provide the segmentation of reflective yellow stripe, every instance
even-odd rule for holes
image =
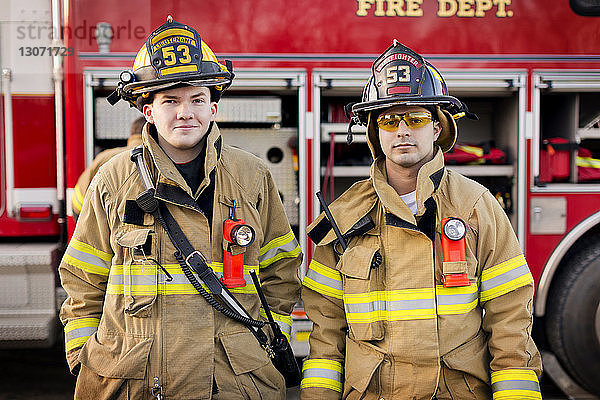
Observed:
[[[301,389],[313,387],[330,389],[341,393],[343,385],[343,368],[341,363],[336,361],[325,359],[309,359],[304,361],[302,369],[303,374],[303,378],[300,385]]]
[[[167,282],[163,274],[158,281],[158,265],[149,262],[144,264],[134,264],[129,267],[126,274],[123,270],[123,265],[112,265],[111,271],[106,290],[107,294],[113,295],[152,296],[157,294],[162,295],[175,295],[186,294],[197,295],[198,291],[194,287],[189,281],[183,272],[179,264],[161,264],[172,277],[173,281]],[[249,274],[249,270],[257,270],[257,266],[252,266],[244,265],[244,272],[243,276],[247,284],[243,287],[231,288],[228,290],[234,293],[249,294],[256,294],[256,289]],[[221,278],[223,274],[223,264],[215,262],[209,265],[217,277]],[[194,271],[194,275],[205,290],[211,292]]]
[[[79,185],[76,184],[73,192],[72,201],[73,207],[77,213],[80,213],[82,208],[83,201],[84,199],[80,189]]]
[[[491,379],[493,396],[493,400],[533,399],[542,399],[537,376],[534,371],[522,369],[504,369],[506,370],[496,371],[491,373]]]
[[[86,272],[104,276],[108,276],[110,269],[110,265],[113,255],[94,248],[88,244],[74,239],[72,239],[67,248],[63,257],[63,261],[68,264],[78,268]]]
[[[520,287],[533,283],[533,279],[523,255],[519,255],[497,265],[482,271],[480,286],[480,301],[483,302],[500,296]]]
[[[577,156],[576,161],[577,166],[581,167],[596,168],[600,168],[600,159],[596,159],[589,157],[581,157]]]
[[[342,279],[339,271],[332,269],[318,262],[313,259],[310,263],[303,281],[303,285],[321,294],[340,299],[342,299]]]
[[[435,305],[435,294],[433,288],[423,288],[421,289],[410,289],[387,291],[377,291],[365,293],[353,294],[343,293],[343,298],[346,314],[346,318],[349,323],[370,323],[383,320],[390,321],[424,319],[436,318]]]
[[[113,256],[112,254],[99,250],[86,243],[79,241],[75,239],[72,239],[69,245],[74,248],[78,250],[95,256],[107,262],[111,261]]]
[[[65,334],[65,347],[67,351],[80,347],[86,342],[88,338],[96,332],[100,319],[91,317],[84,318],[81,318],[69,321],[65,326],[64,330]]]
[[[261,256],[273,249],[280,247],[293,241],[295,237],[291,229],[287,234],[273,239],[267,243],[267,244],[260,248],[259,252],[259,256]]]
[[[290,341],[290,337],[292,328],[292,320],[291,316],[279,314],[271,311],[272,316],[275,321],[286,338]],[[267,319],[267,314],[262,307],[258,313],[266,319]]]
[[[291,229],[287,234],[276,238],[269,242],[259,250],[259,256],[258,256],[260,267],[265,268],[274,263],[284,258],[296,258],[301,252],[300,247]]]
[[[188,65],[178,66],[167,68],[160,70],[160,74],[163,76],[179,73],[186,72],[197,72],[198,70],[198,66],[194,64],[192,65]]]
[[[446,288],[441,285],[436,285],[437,307],[437,314],[442,315],[463,314],[469,312],[477,306],[478,302],[478,287],[476,283],[471,283],[471,286]]]

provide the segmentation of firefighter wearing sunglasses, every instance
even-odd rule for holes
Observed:
[[[137,54],[132,71],[122,71],[117,91],[108,98],[113,103],[121,98],[139,109],[147,120],[142,132],[142,145],[133,152],[121,152],[100,168],[87,192],[76,228],[59,268],[62,284],[69,296],[62,307],[60,316],[65,328],[66,354],[71,372],[78,373],[75,399],[284,399],[286,391],[284,378],[271,361],[269,355],[247,326],[221,313],[224,305],[200,295],[199,286],[208,291],[206,276],[190,272],[199,256],[214,273],[253,320],[264,314],[250,271],[257,271],[264,296],[281,331],[289,335],[291,328],[290,313],[299,296],[300,286],[297,271],[302,259],[302,253],[287,219],[279,194],[266,164],[255,156],[223,143],[215,120],[219,99],[234,77],[230,63],[221,64],[194,28],[169,19],[152,33]],[[139,200],[144,192],[159,202],[160,215],[149,211]],[[179,251],[183,235],[195,251],[184,259]],[[163,223],[169,213],[182,233],[175,237],[174,223]],[[139,172],[130,156],[143,155]]]
[[[338,229],[326,215],[320,215],[308,228],[309,236],[317,245],[303,281],[302,297],[306,313],[314,323],[310,339],[310,356],[304,361],[301,399],[541,399],[538,378],[541,373],[541,358],[531,337],[533,280],[509,220],[500,205],[486,188],[444,167],[443,153],[451,149],[457,136],[456,120],[462,116],[476,118],[460,100],[448,95],[446,85],[438,70],[411,49],[395,41],[375,62],[361,102],[351,105],[352,122],[367,126],[367,141],[374,159],[369,178],[355,184],[330,205],[331,216]],[[334,231],[342,232],[342,241]]]

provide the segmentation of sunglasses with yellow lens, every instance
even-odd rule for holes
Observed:
[[[411,111],[413,112],[388,114],[382,114],[378,117],[377,122],[378,127],[385,131],[394,132],[398,129],[401,121],[404,120],[408,128],[415,129],[423,127],[433,121],[431,113],[424,111]]]

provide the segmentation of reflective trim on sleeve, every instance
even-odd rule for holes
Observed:
[[[73,192],[72,199],[72,205],[76,212],[80,214],[82,207],[84,198],[81,192],[81,188],[76,184]]]
[[[306,274],[303,280],[303,285],[321,294],[339,299],[342,299],[343,287],[342,278],[340,272],[324,265],[318,262],[313,259],[308,266]]]
[[[265,268],[274,263],[284,258],[296,258],[301,252],[300,247],[291,229],[287,234],[274,239],[269,242],[259,250],[259,255],[258,257],[260,268]]]
[[[124,274],[123,265],[113,265],[110,274],[106,290],[107,294],[116,295],[121,295],[125,294],[133,296],[175,295],[188,294],[195,295],[199,294],[183,272],[179,264],[161,264],[173,278],[171,281],[166,281],[166,276],[162,274],[160,280],[157,280],[157,271],[160,267],[149,261],[145,264],[134,264],[128,267],[128,273]],[[248,272],[258,267],[244,265],[244,272],[243,277],[246,282],[245,287],[228,288],[231,293],[256,294],[256,289]],[[223,264],[215,262],[209,265],[219,279],[223,277]],[[210,292],[208,288],[194,271],[192,272],[204,289]]]
[[[300,385],[301,389],[313,387],[318,388],[327,388],[341,393],[343,386],[343,368],[341,363],[336,361],[325,359],[309,359],[304,361],[302,369],[303,374],[303,378]]]
[[[474,309],[478,303],[478,287],[476,283],[471,283],[470,286],[460,287],[451,287],[447,288],[442,285],[436,285],[437,307],[437,314],[440,315],[465,314]]]
[[[383,320],[390,321],[406,320],[429,319],[436,317],[435,306],[435,294],[433,288],[424,288],[422,289],[408,289],[388,291],[377,291],[365,293],[351,294],[344,293],[343,298],[347,321],[350,323],[370,323]]]
[[[271,311],[272,316],[275,321],[284,335],[289,342],[292,328],[292,318],[288,315],[284,315],[276,313]],[[266,319],[267,319],[266,313],[262,307],[258,313]]]
[[[479,299],[482,302],[498,297],[518,288],[533,283],[533,279],[523,255],[519,255],[495,266],[483,270],[481,276]]]
[[[112,254],[104,252],[76,239],[72,239],[69,244],[63,257],[63,261],[86,272],[105,276],[109,275]]]
[[[100,320],[99,318],[88,317],[71,320],[64,326],[65,337],[65,349],[68,351],[82,346],[88,339],[91,336],[97,331]]]
[[[537,376],[535,372],[531,370],[521,369],[504,369],[506,370],[496,371],[491,373],[491,380],[493,396],[493,400],[509,400],[516,399],[533,400],[542,399],[541,393]]]

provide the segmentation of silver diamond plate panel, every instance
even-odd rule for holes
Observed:
[[[218,112],[216,122],[240,122],[281,123],[281,99],[276,97],[246,97],[240,98],[230,97],[226,97],[220,100],[218,108]]]
[[[95,100],[95,119],[94,123],[95,135],[96,139],[126,139],[129,137],[131,124],[134,120],[141,116],[141,113],[135,108],[130,107],[128,102],[124,101],[119,101],[113,107],[109,104],[105,97],[97,97]]]

